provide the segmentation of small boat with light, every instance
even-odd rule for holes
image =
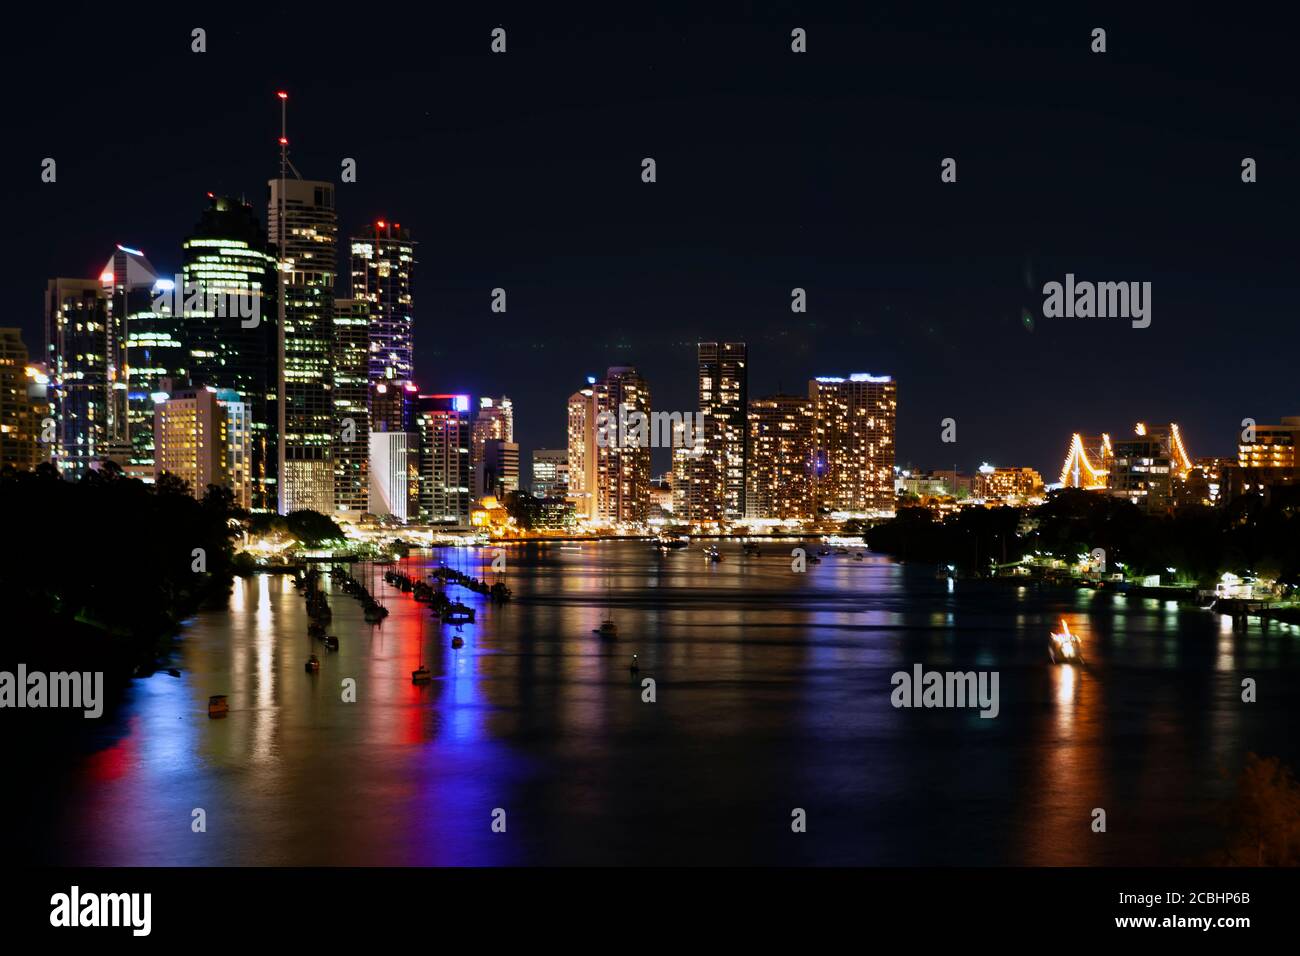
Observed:
[[[464,646],[464,639],[459,635],[455,635],[450,642],[453,649],[459,649]]]
[[[226,695],[213,695],[209,697],[208,714],[210,718],[218,718],[226,716],[229,709]]]
[[[1076,663],[1083,663],[1081,643],[1079,637],[1071,633],[1066,622],[1062,618],[1061,625],[1061,632],[1050,634],[1049,653],[1053,664]]]
[[[325,647],[329,650],[334,651],[338,650],[339,642],[337,636],[331,635],[326,635],[322,640]]]
[[[317,673],[320,669],[320,661],[318,655],[312,654],[306,662],[306,673]]]
[[[618,634],[617,626],[611,615],[605,618],[597,629],[593,629],[592,633],[604,638],[616,638]]]
[[[709,547],[704,550],[704,554],[707,561],[711,563],[718,563],[722,561],[723,557],[719,550],[715,547]]]

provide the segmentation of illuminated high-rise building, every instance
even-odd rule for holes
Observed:
[[[351,298],[369,303],[371,314],[369,345],[369,377],[372,382],[410,381],[414,378],[413,353],[414,307],[412,289],[415,249],[407,230],[398,223],[381,220],[371,225],[363,235],[351,238]]]
[[[747,474],[747,439],[748,373],[746,344],[736,342],[700,342],[698,346],[698,400],[705,431],[703,456],[708,462],[707,474],[696,478],[712,484],[706,494],[706,508],[724,522],[744,518]]]
[[[420,479],[419,484],[419,519],[421,523],[459,529],[470,526],[471,489],[469,396],[465,395],[419,395],[416,415],[416,432],[419,438]]]
[[[749,432],[749,465],[747,478],[746,517],[758,519],[811,519],[816,517],[816,456],[814,442],[814,403],[805,396],[775,395],[750,401],[748,414]]]
[[[334,305],[334,381],[333,396],[337,426],[334,456],[335,480],[335,512],[355,520],[368,509],[370,487],[367,473],[370,450],[369,433],[369,344],[370,302],[354,299],[337,299]]]
[[[182,243],[182,286],[173,298],[181,303],[179,328],[190,353],[184,365],[153,376],[170,375],[179,381],[188,378],[194,385],[234,389],[248,405],[251,422],[250,479],[252,483],[252,509],[262,511],[277,510],[278,420],[276,266],[265,232],[251,204],[234,197],[209,195],[209,202],[190,236]]]
[[[589,524],[596,519],[596,392],[595,385],[597,379],[593,376],[588,378],[588,386],[572,394],[567,401],[567,435],[568,487],[565,496],[573,503],[576,520]]]
[[[487,489],[483,484],[486,442],[494,440],[510,443],[514,441],[513,403],[506,395],[498,398],[480,397],[480,406],[472,426],[471,445],[471,465],[474,476],[474,493],[476,497],[496,493]]]
[[[157,402],[154,415],[155,438],[154,468],[156,478],[168,474],[187,482],[194,497],[203,499],[209,485],[229,487],[230,439],[226,407],[219,401],[216,390],[207,388],[188,388],[175,391]]]
[[[540,498],[562,498],[567,495],[569,484],[568,478],[569,470],[568,453],[567,449],[534,449],[532,456],[531,478],[533,496]]]
[[[30,364],[28,351],[17,328],[0,328],[0,469],[7,466],[22,470],[31,470],[37,462],[40,421],[33,406],[30,386],[36,372]]]
[[[607,369],[605,378],[594,385],[596,422],[594,447],[595,521],[603,525],[633,525],[645,523],[649,515],[651,456],[649,440],[642,442],[635,429],[625,430],[620,423],[642,414],[647,422],[651,414],[650,388],[634,366],[618,366]]]
[[[418,397],[418,387],[412,382],[378,382],[370,381],[368,403],[370,430],[382,432],[392,431],[405,432],[414,432]]]
[[[491,495],[500,499],[519,490],[519,446],[514,442],[493,438],[487,440],[483,447],[481,460],[475,467],[475,477],[476,497]]]
[[[53,460],[62,476],[77,479],[104,460],[112,438],[109,427],[113,392],[108,358],[113,346],[109,328],[112,317],[109,290],[99,279],[58,278],[49,280],[45,296],[45,357],[49,382],[49,395],[56,426]]]
[[[369,434],[368,504],[367,510],[378,517],[390,516],[402,522],[415,521],[419,510],[420,473],[419,434],[394,431],[376,431]]]
[[[814,429],[816,501],[819,510],[850,513],[893,512],[895,499],[894,475],[897,384],[891,377],[858,373],[847,377],[820,377],[809,381],[808,396],[813,405]]]
[[[284,178],[270,180],[269,235],[281,264],[280,286],[284,292],[278,307],[284,321],[279,331],[279,423],[280,468],[279,479],[279,509],[282,514],[306,508],[329,514],[334,510],[334,445],[337,422],[333,401],[332,340],[337,244],[337,225],[333,183]]]

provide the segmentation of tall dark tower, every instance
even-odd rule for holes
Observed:
[[[253,510],[275,511],[277,502],[277,390],[275,364],[276,323],[274,258],[268,251],[266,235],[252,206],[239,198],[209,195],[210,204],[183,245],[183,287],[174,298],[184,304],[180,327],[189,351],[188,369],[193,385],[235,390],[249,407],[251,422],[251,497]],[[238,297],[240,308],[213,308],[223,297],[227,303]]]
[[[286,513],[307,508],[329,515],[334,509],[334,445],[337,422],[333,400],[334,289],[337,265],[337,224],[333,183],[300,179],[288,158],[288,141],[284,125],[284,105],[288,94],[277,93],[282,105],[282,134],[280,138],[280,177],[270,180],[269,233],[279,261],[279,326],[278,331],[280,426],[279,512]]]
[[[413,357],[413,334],[414,312],[412,285],[415,250],[408,231],[398,224],[380,219],[359,236],[351,238],[351,298],[369,303],[371,315],[369,376],[372,382],[402,382],[414,380]]]

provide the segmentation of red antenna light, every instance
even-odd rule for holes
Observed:
[[[287,100],[287,92],[283,91],[277,91],[276,96],[282,100]]]
[[[288,141],[287,137],[281,136],[278,141],[280,145],[284,146],[288,145]]]
[[[383,220],[379,220],[376,224],[378,228],[385,228],[386,224]]]

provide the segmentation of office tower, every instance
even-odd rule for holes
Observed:
[[[697,525],[717,524],[721,520],[722,510],[721,482],[719,478],[719,456],[707,447],[707,431],[700,436],[688,435],[685,423],[676,423],[672,424],[672,442],[671,500],[674,517],[679,521]]]
[[[108,371],[111,392],[107,429],[109,442],[104,446],[104,457],[118,464],[129,476],[152,481],[153,389],[142,369],[150,367],[157,356],[145,356],[132,347],[132,339],[138,334],[151,341],[159,330],[155,325],[154,297],[161,281],[157,272],[141,251],[118,244],[101,271],[100,279],[109,300],[108,346]],[[143,372],[138,375],[134,364],[139,361]]]
[[[143,308],[133,306],[127,322],[128,406],[128,428],[131,445],[127,473],[147,482],[153,482],[155,397],[163,380],[188,382],[190,354],[181,317],[173,312],[174,299],[168,294],[175,280],[159,279],[149,294],[153,301]],[[133,299],[142,294],[139,290],[127,297]]]
[[[410,381],[414,378],[413,355],[413,331],[414,313],[412,289],[415,250],[408,231],[396,223],[379,220],[362,235],[351,238],[351,298],[369,303],[371,315],[369,346],[369,377],[372,382]]]
[[[494,438],[485,441],[481,454],[482,458],[475,467],[475,485],[478,490],[477,498],[491,495],[500,498],[519,490],[519,447],[516,443]]]
[[[713,486],[707,490],[707,510],[716,513],[719,520],[730,521],[744,517],[747,473],[747,348],[744,342],[700,342],[698,346],[698,401],[705,428],[705,454],[711,474],[694,477]]]
[[[416,428],[419,439],[420,472],[419,515],[422,523],[451,528],[468,528],[470,523],[471,486],[469,397],[465,395],[419,395],[416,416]]]
[[[269,233],[281,264],[279,309],[282,319],[279,328],[279,509],[282,514],[307,508],[328,514],[333,511],[334,476],[333,449],[337,422],[333,405],[332,351],[334,290],[337,250],[337,227],[333,183],[282,178],[270,180]]]
[[[404,523],[417,519],[419,508],[420,472],[419,435],[395,431],[379,431],[368,434],[369,457],[367,510],[378,517],[390,516]]]
[[[77,480],[103,460],[110,437],[108,428],[111,390],[108,356],[112,345],[109,330],[111,312],[108,293],[99,279],[50,279],[46,290],[44,314],[46,364],[50,380],[49,391],[56,431],[53,460],[62,476]]]
[[[155,437],[155,481],[166,473],[187,482],[194,497],[203,499],[209,485],[229,487],[230,448],[227,409],[218,398],[216,390],[205,388],[187,388],[174,391],[156,404],[154,417]]]
[[[486,443],[491,440],[514,442],[513,413],[513,403],[507,396],[499,398],[485,397],[480,398],[480,406],[473,423],[471,453],[471,465],[474,475],[474,493],[477,498],[490,493],[480,482],[483,474],[484,450]]]
[[[0,328],[0,469],[7,466],[22,470],[31,470],[37,462],[40,420],[36,416],[30,391],[35,371],[30,365],[28,351],[17,328]]]
[[[109,299],[109,320],[107,328],[107,360],[110,397],[106,427],[108,442],[103,448],[105,458],[114,462],[134,477],[148,477],[152,469],[148,457],[138,461],[136,444],[147,446],[148,438],[139,433],[152,428],[152,404],[147,387],[132,391],[129,349],[130,333],[135,326],[152,314],[154,289],[159,280],[157,272],[141,251],[118,244],[101,271],[100,280]]]
[[[590,523],[596,520],[596,407],[595,388],[596,378],[588,376],[588,386],[572,394],[567,401],[567,437],[568,487],[566,495],[574,504],[575,518],[580,522]]]
[[[564,497],[568,492],[568,449],[535,449],[532,454],[532,494],[539,498]]]
[[[234,389],[248,405],[251,418],[252,457],[250,462],[253,510],[274,512],[277,508],[278,422],[276,262],[253,206],[241,199],[209,194],[209,204],[182,245],[182,287],[173,295],[182,336],[190,353],[185,363],[164,373],[177,381],[190,380],[194,385]]]
[[[822,511],[855,513],[892,512],[894,508],[894,470],[897,385],[891,377],[858,373],[848,377],[820,377],[810,381],[808,395],[813,404],[816,490],[817,507]]]
[[[630,366],[609,367],[604,379],[596,384],[594,392],[596,414],[595,469],[595,520],[603,525],[632,525],[644,523],[648,517],[651,453],[648,440],[642,442],[634,430],[625,430],[620,423],[642,414],[648,423],[651,412],[649,387],[637,370]]]
[[[811,519],[816,517],[815,490],[814,403],[804,396],[775,395],[750,401],[748,410],[749,450],[746,502],[746,517],[757,519]]]
[[[370,302],[354,299],[337,299],[334,304],[334,381],[333,396],[337,426],[334,453],[335,483],[335,512],[357,520],[367,509],[369,494],[368,468],[369,450],[369,342]]]
[[[218,404],[225,411],[227,464],[226,469],[226,486],[232,491],[234,504],[246,510],[251,507],[254,484],[252,454],[254,435],[251,404],[233,389],[216,389],[215,394]]]
[[[415,428],[415,418],[418,400],[417,386],[410,382],[373,382],[369,383],[368,411],[371,431],[388,431],[413,432]]]

